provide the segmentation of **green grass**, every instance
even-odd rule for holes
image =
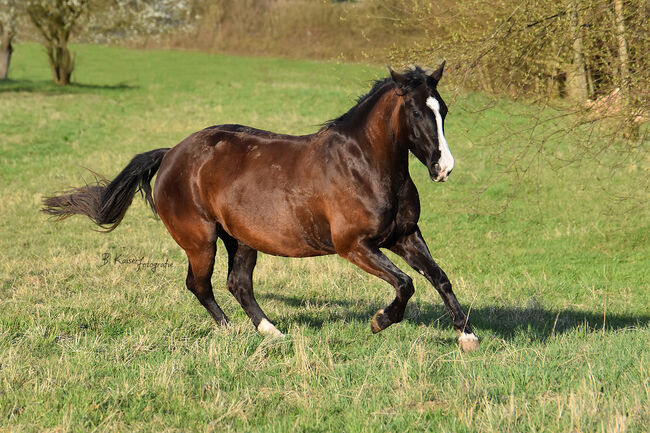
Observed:
[[[494,135],[514,124],[524,125],[535,121],[527,108],[504,100],[477,116],[473,110],[489,101],[481,94],[449,96],[451,110],[446,130],[457,164],[448,184],[433,184],[415,159],[410,166],[422,200],[421,226],[435,256],[452,280],[457,297],[468,309],[482,346],[475,354],[459,352],[449,318],[436,291],[394,256],[395,262],[415,278],[416,292],[408,307],[405,321],[373,337],[368,324],[373,313],[392,299],[394,289],[336,257],[297,260],[260,256],[255,275],[256,296],[286,340],[267,340],[257,334],[239,306],[224,288],[226,261],[223,245],[219,245],[214,280],[217,301],[231,318],[231,327],[217,329],[203,308],[184,287],[185,255],[141,201],[135,202],[121,226],[109,235],[93,232],[91,222],[77,217],[58,224],[49,223],[39,211],[41,196],[79,184],[90,177],[84,166],[112,178],[135,153],[171,145],[206,125],[236,122],[287,133],[310,133],[320,123],[345,111],[384,70],[366,66],[84,46],[77,46],[76,84],[62,89],[51,84],[44,53],[38,46],[29,44],[17,46],[8,83],[0,83],[0,431],[32,432],[53,431],[328,431],[561,432],[645,432],[650,424],[650,280],[650,217],[645,204],[615,199],[634,190],[648,173],[648,159],[627,162],[612,173],[590,160],[555,171],[546,159],[520,181],[499,162],[528,149],[523,133],[495,145]],[[101,265],[104,252],[174,264],[154,273],[128,265]],[[570,136],[549,143],[555,155],[570,154],[575,146]]]

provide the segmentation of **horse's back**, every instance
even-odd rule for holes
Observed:
[[[312,135],[295,135],[283,134],[239,124],[223,124],[221,125],[215,125],[204,129],[203,131],[208,131],[218,133],[226,133],[236,134],[243,138],[248,137],[257,137],[278,140],[287,140],[291,141],[308,139]]]

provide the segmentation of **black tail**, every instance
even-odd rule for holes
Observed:
[[[150,182],[160,166],[163,157],[170,148],[163,148],[136,155],[131,161],[112,182],[100,176],[94,185],[88,185],[67,191],[63,195],[47,197],[44,198],[42,211],[55,217],[56,221],[64,219],[76,214],[86,215],[95,223],[107,231],[112,231],[120,224],[137,190],[141,193],[155,214],[156,210],[153,200]]]

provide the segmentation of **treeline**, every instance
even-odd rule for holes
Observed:
[[[644,0],[496,0],[487,4],[482,0],[369,0],[347,1],[317,0],[186,0],[194,23],[183,30],[159,37],[141,39],[136,43],[142,46],[162,46],[210,51],[226,51],[256,54],[363,61],[400,66],[415,64],[435,65],[445,57],[454,73],[450,74],[462,88],[529,98],[564,99],[588,114],[588,119],[612,117],[622,122],[628,136],[638,135],[638,126],[646,120],[650,93],[648,54],[650,50],[648,26],[650,3]]]
[[[151,45],[162,44],[166,46],[212,51],[229,51],[259,55],[273,55],[298,58],[339,59],[347,61],[365,61],[385,63],[394,49],[401,45],[407,45],[424,37],[420,30],[405,27],[387,6],[391,4],[396,5],[401,2],[381,0],[349,1],[323,0],[189,0],[196,23],[188,30],[140,42]],[[449,0],[442,0],[442,3],[454,3]]]
[[[306,58],[335,59],[405,66],[410,63],[433,65],[445,57],[457,83],[464,88],[517,96],[563,99],[575,103],[599,117],[612,116],[623,119],[632,135],[647,115],[649,89],[648,54],[650,50],[648,26],[650,4],[645,0],[495,0],[488,4],[481,0],[358,0],[354,1],[318,0],[0,0],[0,79],[6,77],[14,38],[37,39],[46,46],[55,79],[59,84],[67,84],[75,60],[66,48],[69,41],[116,43],[142,47],[160,47]]]

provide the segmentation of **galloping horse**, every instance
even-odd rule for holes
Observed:
[[[260,333],[277,336],[283,335],[271,323],[254,298],[252,278],[258,251],[278,256],[303,257],[338,254],[365,271],[391,283],[397,295],[390,305],[376,312],[371,321],[371,331],[376,333],[402,320],[407,302],[414,292],[412,280],[383,254],[379,248],[390,249],[427,278],[440,294],[450,314],[463,350],[470,351],[478,348],[478,341],[445,273],[434,261],[418,227],[420,208],[418,193],[409,173],[409,151],[427,167],[432,181],[445,182],[455,165],[444,135],[444,124],[447,108],[436,88],[444,70],[444,61],[436,71],[414,67],[402,73],[391,70],[388,78],[379,81],[345,114],[324,124],[317,133],[301,136],[283,135],[239,125],[212,126],[191,135],[174,147],[154,150],[137,155],[113,181],[103,180],[45,199],[43,211],[60,219],[76,214],[86,215],[101,227],[110,231],[120,223],[136,192],[141,191],[154,212],[158,214],[173,238],[185,251],[189,260],[186,284],[219,325],[229,320],[214,299],[211,281],[218,237],[224,242],[228,255],[227,286]],[[150,183],[157,170],[153,199]]]

